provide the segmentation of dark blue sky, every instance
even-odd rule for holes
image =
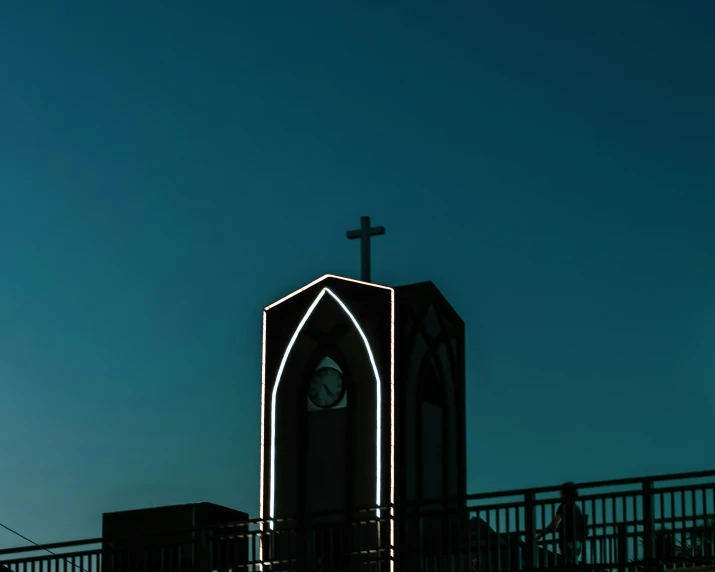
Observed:
[[[432,279],[467,321],[469,485],[471,492],[713,468],[712,413],[715,403],[715,38],[715,2],[688,2],[386,2],[64,2],[3,1],[0,11],[0,377],[2,392],[0,520],[43,543],[99,534],[102,512],[173,503],[211,501],[258,513],[261,307],[325,273],[359,276],[359,247],[344,236],[366,213],[389,231],[374,244],[373,280],[393,285]],[[2,531],[2,546],[23,543]]]

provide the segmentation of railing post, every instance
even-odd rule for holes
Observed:
[[[195,556],[197,562],[195,565],[198,570],[202,572],[209,572],[211,569],[211,561],[209,533],[206,528],[201,527],[199,534],[198,544]]]
[[[524,558],[525,570],[534,570],[538,567],[536,563],[536,542],[535,538],[536,534],[535,521],[536,512],[535,501],[535,497],[534,493],[530,492],[524,494],[525,500],[525,545]]]
[[[102,561],[101,572],[114,572],[116,569],[116,551],[113,545],[103,542]]]
[[[642,484],[642,493],[643,515],[644,528],[643,535],[644,559],[645,568],[646,572],[653,570],[653,565],[655,561],[654,542],[653,501],[652,480],[644,480]]]
[[[628,555],[627,532],[627,524],[619,522],[615,524],[616,534],[616,558],[621,572],[627,572],[628,568]]]
[[[314,524],[310,514],[306,514],[298,523],[298,528],[295,532],[296,541],[299,547],[297,552],[294,557],[295,559],[295,569],[300,572],[304,572],[311,569],[318,570],[318,552],[317,548],[320,540],[319,536],[320,531],[314,529]]]

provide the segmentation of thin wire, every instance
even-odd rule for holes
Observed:
[[[28,542],[36,546],[40,547],[40,545],[32,540],[23,535],[9,527],[1,523],[0,522],[0,527],[1,527],[23,539]],[[67,559],[55,553],[48,549],[44,548],[43,550],[53,555],[63,559],[65,562],[69,563],[76,568],[78,568],[84,572],[89,572],[83,568],[79,565],[71,562]]]

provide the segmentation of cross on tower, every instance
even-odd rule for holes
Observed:
[[[385,229],[383,226],[375,227],[370,226],[370,216],[363,216],[361,219],[361,225],[360,229],[347,232],[347,239],[361,239],[361,279],[365,282],[370,282],[370,240],[372,236],[381,235],[385,234]]]

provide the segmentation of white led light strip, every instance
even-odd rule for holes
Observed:
[[[268,515],[265,514],[264,498],[265,467],[265,410],[266,388],[266,343],[267,311],[329,277],[388,290],[391,295],[391,332],[390,365],[391,388],[390,395],[390,503],[394,505],[394,422],[395,408],[394,385],[395,302],[392,288],[331,275],[326,275],[264,309],[263,333],[262,402],[261,425],[261,468],[260,501],[261,530],[263,531],[265,520],[269,520],[269,529],[274,530],[275,506],[276,443],[276,407],[278,390],[283,372],[291,351],[305,324],[326,293],[334,299],[351,320],[362,339],[372,367],[376,385],[376,472],[375,493],[376,517],[380,518],[381,513],[382,463],[382,383],[369,341],[357,320],[340,298],[327,287],[322,289],[308,309],[298,325],[286,348],[279,367],[271,396],[271,405],[270,424],[271,422],[269,505]],[[391,553],[394,546],[394,512],[390,509],[390,533]],[[261,544],[260,549],[260,561],[263,553]]]

